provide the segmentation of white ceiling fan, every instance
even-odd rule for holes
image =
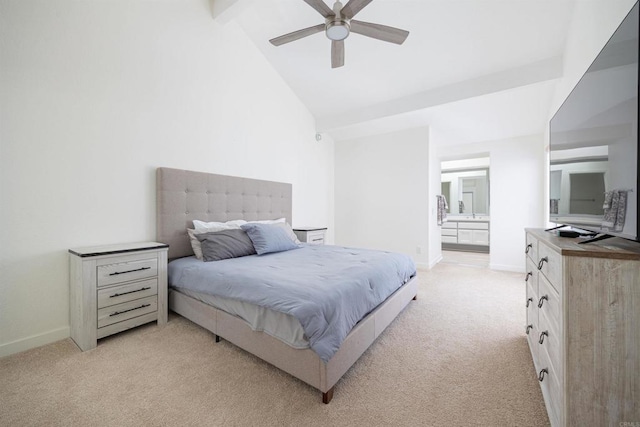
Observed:
[[[383,25],[355,20],[352,18],[373,0],[349,0],[344,7],[340,1],[336,1],[332,11],[323,0],[303,0],[321,14],[325,19],[325,23],[300,30],[269,40],[275,47],[324,31],[327,37],[332,41],[331,54],[332,68],[344,66],[344,41],[352,32],[380,40],[401,45],[409,35],[408,31]]]

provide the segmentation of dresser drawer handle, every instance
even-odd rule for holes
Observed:
[[[548,374],[548,370],[545,368],[543,368],[540,372],[538,378],[539,381],[542,382],[544,380],[545,374]]]
[[[531,302],[533,302],[533,298],[531,297],[529,297],[526,302],[526,307],[528,308]]]
[[[544,331],[540,334],[539,343],[539,344],[543,344],[545,336],[548,336],[548,331]]]
[[[151,287],[144,287],[139,289],[121,293],[116,293],[112,295],[109,296],[109,298],[112,298],[125,295],[143,291],[151,289]]]
[[[544,301],[547,300],[548,302],[548,297],[547,295],[543,295],[540,299],[538,303],[538,308],[542,308]]]
[[[132,311],[144,308],[150,306],[150,304],[144,304],[130,309],[129,309],[121,311],[117,311],[109,315],[111,317],[126,313]]]
[[[532,277],[533,272],[532,274],[532,272],[528,272],[525,279],[525,282],[528,282],[529,278]]]
[[[533,246],[532,244],[528,244],[526,247],[525,254],[528,254],[530,250],[531,250]]]
[[[125,271],[120,272],[116,272],[109,274],[109,276],[113,276],[123,274],[130,273],[134,272],[148,270],[152,268],[150,267],[141,267],[141,268]]]
[[[539,271],[540,270],[541,270],[543,266],[544,262],[548,262],[548,257],[543,257],[539,262],[537,267]]]
[[[526,334],[528,335],[530,331],[533,327],[533,325],[529,324],[531,325],[527,325],[526,330]]]

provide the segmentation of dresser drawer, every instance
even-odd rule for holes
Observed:
[[[156,277],[152,279],[150,279],[109,287],[104,287],[98,290],[98,309],[142,298],[158,294],[157,293],[158,286]]]
[[[539,333],[538,324],[538,318],[539,310],[537,306],[537,296],[530,285],[526,284],[526,296],[527,300],[525,304],[526,306],[526,320],[525,331],[534,362],[536,364],[538,363],[537,358],[537,354],[539,345],[537,341]]]
[[[562,269],[562,258],[560,254],[543,243],[539,243],[538,248],[538,265],[539,269],[555,289],[560,293],[562,292],[562,279],[561,275]]]
[[[537,373],[550,421],[551,426],[561,426],[561,408],[563,407],[561,382],[553,366],[547,353],[544,349],[540,349],[539,354],[540,365],[537,368]]]
[[[526,243],[525,252],[528,260],[531,260],[536,266],[539,260],[537,255],[538,247],[538,243],[537,239],[530,234],[526,233]]]
[[[97,268],[97,286],[99,287],[108,285],[153,277],[157,276],[158,272],[157,257],[143,259],[138,259],[122,262],[100,265]]]
[[[536,295],[536,300],[537,302],[538,284],[538,271],[533,261],[527,258],[526,262],[525,281],[528,286],[531,286]]]
[[[157,298],[155,295],[103,308],[98,310],[98,329],[118,322],[151,313],[157,311]]]
[[[550,361],[558,378],[562,378],[563,369],[561,353],[562,346],[561,332],[553,326],[550,321],[546,318],[545,314],[541,312],[538,318],[538,334],[536,338],[537,339],[540,351],[546,350]]]
[[[542,274],[538,274],[538,298],[539,296],[538,305],[541,313],[545,316],[549,323],[549,327],[553,328],[557,331],[560,331],[562,326],[561,315],[561,304],[559,295]]]

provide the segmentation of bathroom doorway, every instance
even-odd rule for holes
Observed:
[[[441,241],[443,251],[455,251],[489,253],[490,247],[490,190],[489,157],[480,157],[472,159],[444,161],[441,162],[441,193],[446,201],[446,215],[441,226]]]

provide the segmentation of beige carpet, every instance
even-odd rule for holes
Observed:
[[[178,426],[222,425],[239,426],[283,425],[292,426],[327,425],[468,426],[536,426],[549,425],[525,338],[524,282],[521,275],[444,263],[427,272],[422,272],[418,297],[389,327],[336,386],[334,400],[328,405],[322,405],[318,391],[224,341],[216,344],[208,332],[174,314],[165,328],[151,324],[102,340],[96,349],[82,353],[70,339],[0,359],[0,426],[85,426],[100,425],[123,426],[165,425]]]

